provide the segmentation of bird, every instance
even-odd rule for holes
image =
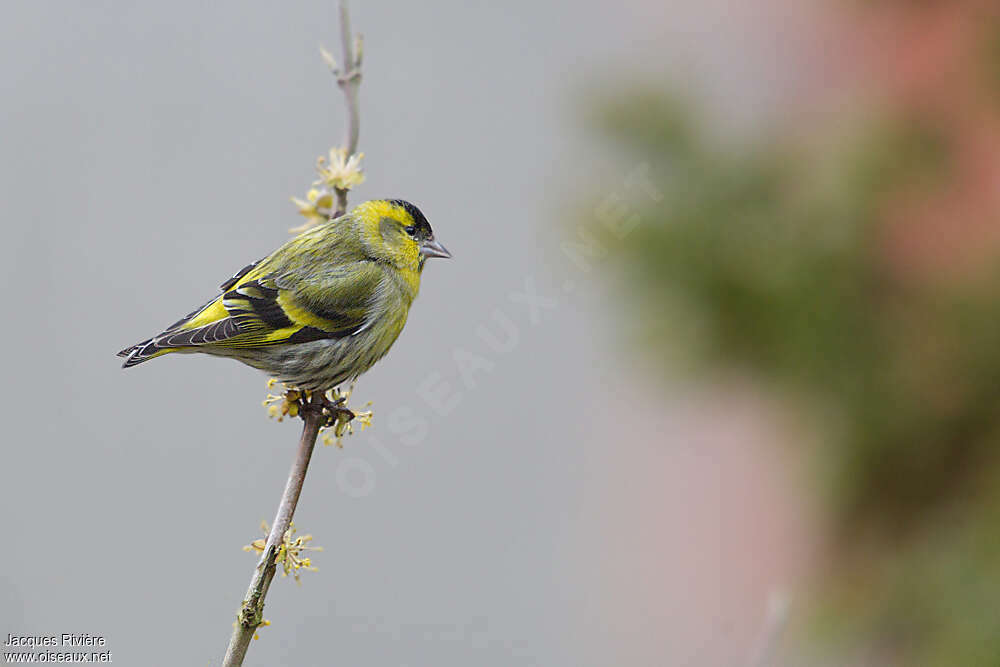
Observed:
[[[220,293],[160,333],[118,352],[126,369],[168,353],[201,353],[232,358],[261,370],[292,388],[323,393],[358,377],[385,356],[404,328],[411,305],[418,294],[424,263],[429,258],[451,258],[451,253],[436,240],[426,217],[414,204],[400,199],[382,199],[363,202],[348,213],[304,231],[267,256],[248,265],[220,285]]]

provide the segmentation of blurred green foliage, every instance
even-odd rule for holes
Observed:
[[[971,665],[1000,663],[1000,346],[1000,272],[978,272],[979,278],[908,277],[893,269],[887,208],[900,199],[931,192],[950,178],[949,140],[930,123],[907,117],[868,122],[840,137],[782,143],[770,139],[751,146],[714,146],[682,104],[651,92],[618,95],[600,108],[599,125],[634,163],[648,163],[664,199],[656,202],[636,190],[627,204],[641,222],[622,242],[607,235],[608,244],[622,244],[614,264],[631,308],[634,335],[664,372],[677,372],[677,359],[697,360],[700,371],[748,373],[813,416],[822,439],[816,467],[823,470],[835,529],[831,570],[817,593],[825,628],[840,640],[908,664]],[[600,220],[589,220],[587,229],[600,231]]]

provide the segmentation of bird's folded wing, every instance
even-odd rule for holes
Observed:
[[[372,308],[385,274],[374,262],[358,261],[320,270],[313,274],[263,274],[251,266],[223,285],[224,293],[185,320],[179,322],[155,339],[157,348],[173,348],[208,345],[234,348],[305,342],[322,339],[345,337],[357,332],[368,324]]]

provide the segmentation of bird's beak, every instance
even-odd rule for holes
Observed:
[[[452,256],[450,252],[442,245],[434,239],[429,239],[420,245],[420,254],[428,258],[434,257],[443,258],[451,258]]]

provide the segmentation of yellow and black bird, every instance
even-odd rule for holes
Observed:
[[[303,232],[266,257],[245,267],[220,287],[222,293],[154,337],[118,352],[127,368],[170,352],[198,352],[233,358],[262,370],[291,386],[304,390],[325,391],[358,377],[386,354],[404,327],[410,307],[419,290],[421,275],[426,258],[452,256],[435,238],[426,217],[410,202],[396,199],[367,201],[349,213]]]

